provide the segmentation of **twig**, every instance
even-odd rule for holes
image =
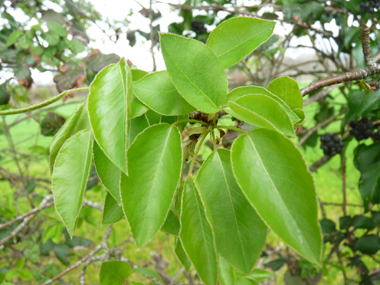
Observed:
[[[340,113],[318,124],[312,128],[308,130],[304,136],[302,137],[297,145],[298,147],[302,145],[311,135],[319,129],[337,120],[340,115],[344,114],[347,110],[347,108],[343,108]]]
[[[54,205],[54,201],[52,201],[53,196],[51,195],[47,195],[42,201],[39,206],[26,213],[22,215],[17,217],[14,219],[2,224],[0,224],[0,230],[9,226],[19,221],[23,220],[27,217],[31,215],[33,215],[46,208],[50,207]]]
[[[342,155],[342,185],[343,183],[342,188],[343,199],[342,208],[344,216],[347,216],[347,212],[346,207],[347,203],[346,190],[347,185],[346,182],[346,157],[344,152]]]
[[[152,4],[152,0],[150,0],[149,3],[149,17],[150,23],[149,21],[150,34],[150,38],[151,44],[150,48],[152,57],[153,65],[153,71],[156,71],[156,64],[154,52],[154,48],[156,43],[154,38],[153,21],[153,15]]]
[[[309,100],[304,101],[303,105],[304,107],[310,104],[323,98],[329,94],[332,90],[339,86],[340,85],[332,85],[327,88],[323,90],[322,90],[308,99]]]
[[[314,172],[316,172],[318,169],[320,167],[327,163],[332,157],[330,156],[324,155],[326,156],[324,156],[320,159],[314,163],[310,166],[309,167],[309,171]]]
[[[36,213],[33,214],[25,218],[22,223],[15,228],[11,233],[1,240],[0,241],[0,246],[1,246],[5,243],[12,238],[14,238],[29,222],[31,220],[38,214]]]
[[[362,48],[365,60],[366,66],[372,66],[375,64],[371,53],[370,40],[369,36],[370,32],[370,28],[369,27],[365,25],[362,29],[362,39],[361,37],[362,44]]]

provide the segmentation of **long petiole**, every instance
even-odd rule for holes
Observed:
[[[181,120],[176,122],[170,125],[173,126],[183,123],[198,123],[204,125],[208,125],[210,124],[202,121],[201,121],[193,119],[189,119],[185,120]]]
[[[239,128],[230,126],[219,125],[215,125],[214,128],[221,129],[228,129],[233,131],[240,132],[246,134],[248,134],[248,132]]]
[[[192,177],[192,174],[195,162],[202,145],[205,139],[210,131],[210,129],[208,129],[202,133],[200,137],[200,141],[199,141],[196,149],[193,156],[192,161],[190,165],[189,171],[188,173],[189,177]]]
[[[79,88],[68,90],[67,90],[61,93],[50,99],[40,103],[24,108],[12,110],[0,111],[0,116],[2,116],[16,114],[28,112],[38,109],[51,104],[55,102],[73,92],[87,90],[90,88],[88,87],[81,87],[83,88]]]

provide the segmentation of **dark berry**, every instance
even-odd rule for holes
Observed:
[[[355,121],[351,121],[350,120],[349,125],[351,128],[355,128],[356,126],[356,122]]]
[[[366,117],[363,117],[360,122],[365,123],[366,123],[370,120]]]
[[[354,129],[352,129],[351,131],[350,129],[350,134],[354,136],[358,135],[358,130]]]
[[[360,131],[363,131],[365,128],[365,126],[363,122],[359,121],[357,124],[356,129]]]
[[[368,123],[367,121],[366,127],[367,125],[367,129],[372,129],[373,128],[373,124],[370,120]]]

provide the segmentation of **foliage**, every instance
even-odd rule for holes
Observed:
[[[26,253],[29,259],[39,262],[39,256],[54,253],[57,259],[67,267],[72,261],[74,247],[91,245],[91,241],[74,235],[75,229],[85,222],[100,225],[92,217],[88,205],[103,210],[102,224],[108,227],[100,243],[82,259],[81,284],[87,266],[92,262],[103,261],[99,276],[101,284],[140,284],[133,280],[138,273],[156,283],[171,284],[172,280],[156,267],[157,272],[136,265],[122,256],[119,245],[107,245],[113,224],[127,219],[135,246],[142,249],[162,231],[173,237],[175,254],[188,272],[196,273],[204,284],[255,284],[272,276],[269,272],[254,267],[261,258],[270,260],[265,266],[275,272],[282,269],[285,284],[315,284],[323,278],[328,279],[332,270],[339,272],[346,283],[351,279],[360,284],[373,284],[379,278],[377,253],[380,249],[378,230],[380,219],[379,173],[380,149],[376,129],[379,122],[378,59],[378,40],[376,27],[379,11],[374,2],[370,9],[356,1],[267,1],[251,7],[237,7],[224,0],[187,1],[182,5],[175,5],[184,21],[168,26],[169,33],[159,33],[160,25],[153,25],[161,14],[145,7],[140,13],[150,19],[151,31],[149,35],[139,30],[126,33],[131,45],[140,34],[152,42],[152,53],[158,42],[167,70],[150,73],[137,69],[126,59],[93,51],[82,59],[78,56],[86,47],[67,36],[72,32],[69,21],[84,27],[101,15],[86,16],[73,10],[72,1],[65,1],[63,16],[71,15],[65,24],[39,19],[39,24],[30,28],[20,26],[4,8],[3,16],[7,21],[3,29],[2,68],[12,71],[18,83],[11,79],[0,85],[0,100],[5,116],[18,101],[26,101],[32,84],[31,69],[56,69],[55,81],[59,91],[80,87],[84,83],[89,84],[89,95],[65,121],[55,113],[49,113],[41,120],[41,133],[55,136],[50,146],[50,167],[55,208],[65,227],[50,216],[47,228],[33,238],[39,242]],[[339,173],[342,179],[342,212],[328,217],[326,211],[329,202],[321,201],[311,173],[331,160],[333,156],[340,160]],[[8,195],[0,227],[1,244],[7,249],[26,241],[19,233],[29,221],[27,217],[17,218],[12,195]],[[42,272],[32,271],[25,266],[25,258],[19,258],[16,264],[3,270],[7,281],[36,279],[39,283],[59,279],[56,265],[44,266]],[[286,51],[292,48],[291,38],[307,39],[318,57],[288,68],[284,62]],[[361,177],[355,182],[362,201],[361,205],[348,203],[348,160],[350,156]],[[98,181],[105,189],[103,206],[87,200]],[[309,167],[302,154],[320,145],[323,150],[315,150],[322,158]],[[307,74],[318,80],[302,90],[293,78]],[[27,178],[21,184],[27,197],[36,190],[38,180]],[[292,25],[292,30],[283,38],[272,34],[276,25]],[[236,72],[247,75],[245,86],[236,88],[231,77]],[[53,205],[50,195],[33,195],[41,208]],[[286,244],[286,250],[273,249],[273,233]],[[20,3],[20,8],[27,14],[42,8]],[[1,166],[0,175],[15,185],[12,174]],[[340,28],[337,33],[327,30],[333,19]],[[12,146],[9,127],[4,118],[4,133]],[[19,111],[43,110],[43,103]],[[225,11],[229,15],[220,19],[219,11]],[[11,159],[18,160],[13,146]],[[316,64],[304,70],[301,65]],[[240,17],[238,13],[257,17]],[[355,64],[361,69],[354,72]],[[318,217],[318,204],[322,212]]]

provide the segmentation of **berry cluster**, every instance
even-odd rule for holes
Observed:
[[[375,8],[378,9],[380,9],[380,0],[372,0],[370,1],[362,1],[360,4],[360,8],[362,13],[371,13],[375,12]]]
[[[357,122],[353,121],[348,122],[350,127],[351,127],[350,134],[355,137],[357,141],[358,141],[369,138],[374,136],[375,141],[376,139],[379,135],[379,133],[375,133],[372,129],[373,129],[373,124],[367,117],[363,117],[362,119]]]
[[[191,26],[192,26],[191,30],[195,32],[197,35],[206,33],[207,32],[207,28],[205,26],[204,22],[200,20],[193,20]]]
[[[339,138],[337,135],[334,135],[330,133],[326,133],[326,134],[321,136],[320,138],[321,142],[321,147],[323,150],[325,155],[333,156],[341,152],[343,148],[344,144]]]

